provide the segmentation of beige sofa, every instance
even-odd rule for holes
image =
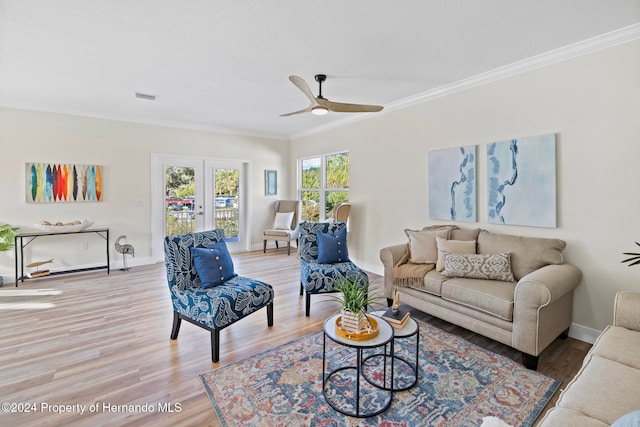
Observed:
[[[379,254],[384,267],[385,297],[392,298],[394,290],[398,290],[402,303],[510,346],[522,352],[524,365],[531,369],[537,369],[538,355],[560,335],[567,336],[572,317],[573,291],[581,279],[581,271],[574,266],[563,262],[562,252],[567,244],[563,240],[527,237],[493,233],[486,230],[438,226],[414,231],[406,230],[410,242],[383,248]],[[437,249],[439,245],[449,250],[461,241],[475,249],[475,253],[490,259],[493,254],[507,253],[513,275],[512,280],[490,280],[483,278],[457,277],[446,277],[447,269],[441,272],[434,268],[427,272],[420,280],[408,281],[398,276],[404,259],[413,267],[422,267],[426,264],[457,258],[449,252]],[[414,254],[421,258],[416,260],[411,259]]]
[[[640,383],[640,292],[624,291],[617,294],[614,306],[614,322],[603,331],[586,357],[580,370],[560,395],[555,407],[548,411],[541,421],[539,426],[596,427],[609,426],[622,416],[631,412],[640,410],[640,392],[638,388]]]

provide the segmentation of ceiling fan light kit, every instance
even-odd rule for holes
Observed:
[[[311,107],[311,112],[312,114],[322,116],[320,115],[325,115],[329,113],[329,110],[325,107],[319,106],[319,105],[312,108]]]
[[[322,96],[322,83],[326,81],[327,76],[324,74],[318,74],[314,76],[319,85],[319,93],[317,97],[314,96],[304,79],[298,76],[289,76],[289,80],[305,94],[311,103],[307,108],[297,111],[280,115],[283,116],[289,116],[302,113],[310,112],[315,115],[326,115],[329,111],[338,112],[353,112],[357,113],[364,112],[375,112],[383,110],[383,106],[375,105],[357,104],[333,102]]]

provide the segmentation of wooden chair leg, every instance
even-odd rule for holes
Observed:
[[[212,362],[214,363],[218,363],[219,361],[219,353],[220,349],[219,344],[219,329],[214,329],[212,330],[211,331],[211,346]]]
[[[266,253],[267,240],[263,240],[263,253]]]
[[[178,313],[175,310],[173,313],[173,323],[172,330],[170,338],[173,340],[177,339],[181,324],[182,319],[180,318]]]
[[[288,255],[290,255],[290,251],[291,247],[290,239],[287,244],[287,249]]]
[[[523,363],[524,366],[528,369],[536,371],[537,369],[539,358],[539,356],[535,356],[524,353],[522,353]]]
[[[278,240],[275,240],[275,244],[277,249],[279,249]]]
[[[306,317],[309,317],[310,315],[310,299],[311,301],[310,294],[307,292],[306,291],[305,312]]]
[[[304,295],[303,294],[304,289],[303,286],[302,281],[300,284],[300,296]]]
[[[273,303],[271,303],[267,305],[267,315],[268,325],[269,327],[273,326]]]

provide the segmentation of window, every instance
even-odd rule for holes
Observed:
[[[349,152],[341,152],[312,158],[302,159],[300,163],[300,197],[302,201],[302,220],[313,221],[322,221],[330,217],[334,206],[340,203],[349,201]]]

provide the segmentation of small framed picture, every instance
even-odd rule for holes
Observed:
[[[277,195],[277,170],[265,170],[265,196]]]

